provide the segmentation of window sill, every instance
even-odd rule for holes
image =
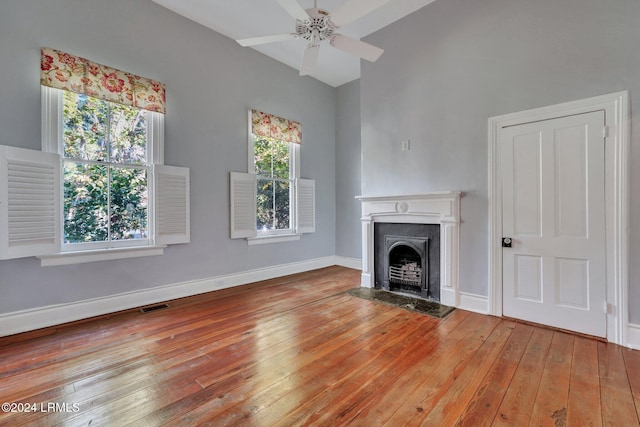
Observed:
[[[284,235],[274,235],[255,237],[247,238],[248,244],[251,245],[257,245],[275,243],[294,241],[300,240],[301,234],[286,234]]]
[[[55,254],[37,256],[41,261],[41,266],[57,266],[86,263],[98,261],[113,260],[152,256],[163,255],[163,249],[167,246],[148,246],[144,247],[135,247],[89,250],[59,253]]]

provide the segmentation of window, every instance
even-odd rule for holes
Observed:
[[[254,135],[253,154],[254,172],[256,176],[257,191],[256,198],[256,223],[258,235],[278,234],[283,232],[292,233],[293,231],[291,204],[295,175],[295,155],[297,151],[293,143]]]
[[[298,239],[300,234],[315,231],[315,185],[313,181],[300,179],[301,127],[300,123],[255,110],[249,110],[249,173],[232,172],[230,181],[231,187],[231,238],[249,238],[251,243]]]
[[[115,247],[137,239],[136,244],[148,244],[149,232],[149,207],[150,145],[147,141],[147,115],[153,113],[131,106],[127,106],[63,90],[63,176],[64,188],[63,205],[64,229],[63,236],[65,247],[88,248]]]
[[[163,165],[165,89],[162,83],[118,70],[49,48],[41,48],[42,152],[0,145],[0,260],[38,255],[44,266],[162,254],[163,245],[189,242],[189,169],[181,167]]]
[[[256,174],[256,230],[258,236],[264,236],[294,233],[293,217],[295,213],[295,206],[292,202],[294,195],[295,180],[299,175],[298,165],[299,151],[301,140],[301,127],[299,123],[255,110],[251,110],[249,118],[250,126],[249,170]]]

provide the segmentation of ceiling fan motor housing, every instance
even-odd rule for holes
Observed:
[[[330,21],[328,12],[322,9],[312,8],[313,9],[307,9],[310,19],[304,21],[300,20],[296,20],[296,34],[300,37],[312,43],[317,43],[326,39],[329,39],[333,36],[336,29],[335,25]]]
[[[344,52],[358,56],[362,59],[372,62],[376,61],[383,52],[382,49],[351,37],[336,32],[340,27],[361,17],[391,1],[392,0],[346,0],[344,4],[334,12],[333,17],[328,11],[318,8],[315,0],[313,8],[303,9],[297,0],[277,0],[289,15],[296,19],[295,33],[280,34],[237,40],[241,46],[252,46],[295,39],[303,39],[308,42],[303,55],[302,64],[300,68],[300,75],[309,75],[313,70],[317,62],[321,42],[328,39],[328,44]]]

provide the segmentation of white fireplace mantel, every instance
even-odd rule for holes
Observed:
[[[361,196],[355,197],[362,202],[362,266],[361,287],[375,287],[374,266],[374,223],[397,223],[440,224],[440,303],[451,306],[458,306],[459,227],[460,223],[460,202],[461,192],[436,192],[430,193],[411,195],[379,196]]]

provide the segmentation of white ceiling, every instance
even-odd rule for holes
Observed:
[[[152,0],[175,12],[233,39],[237,39],[295,32],[295,20],[274,0]],[[425,6],[435,0],[392,0],[387,4],[358,20],[350,23],[341,28],[336,32],[360,39]],[[336,87],[360,77],[360,59],[330,46],[325,41],[320,50],[316,67],[311,76],[332,86]],[[252,47],[258,51],[298,70],[306,44],[306,40],[291,40]],[[331,12],[347,0],[317,0],[318,7]],[[301,6],[306,9],[314,7],[314,0],[298,0]]]

